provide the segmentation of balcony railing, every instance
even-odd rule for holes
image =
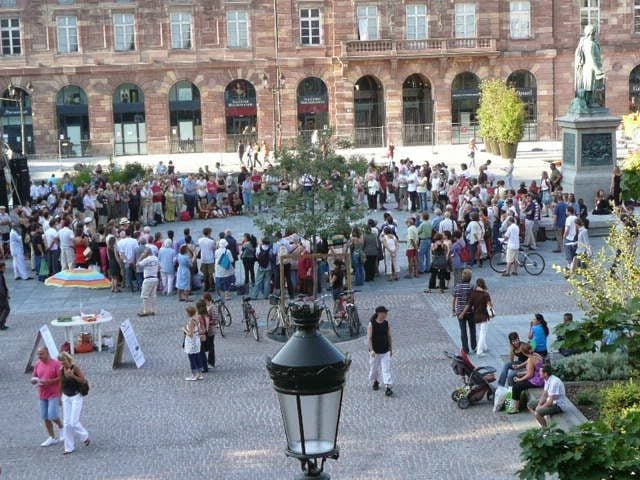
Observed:
[[[84,140],[80,140],[80,143],[73,143],[71,140],[65,139],[57,141],[59,142],[59,155],[61,158],[82,157],[92,156],[91,140],[88,139]]]
[[[191,139],[185,139],[183,140],[176,138],[169,139],[170,153],[203,153],[203,143],[202,138],[196,138]]]
[[[245,134],[226,134],[226,144],[225,149],[227,153],[238,152],[238,144],[243,143],[246,147],[249,145],[256,145],[258,137],[257,133],[247,133]]]
[[[402,40],[381,40],[351,41],[343,43],[343,55],[347,57],[376,56],[434,56],[496,52],[496,38],[448,38],[446,39]]]
[[[407,146],[418,145],[430,145],[434,144],[434,124],[430,123],[426,123],[424,124],[404,124],[402,128],[403,141],[403,145]]]
[[[385,144],[385,135],[384,126],[378,127],[358,127],[354,128],[353,144],[355,148],[362,148],[383,147]]]

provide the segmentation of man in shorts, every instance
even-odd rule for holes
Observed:
[[[545,428],[549,425],[546,417],[563,412],[566,407],[567,401],[564,384],[557,376],[553,375],[552,369],[550,365],[546,364],[542,367],[541,374],[545,381],[543,393],[537,402],[533,398],[528,404],[528,409],[533,414],[540,425]]]
[[[520,246],[519,228],[515,221],[514,217],[510,216],[507,220],[507,228],[504,239],[506,243],[506,258],[507,266],[506,270],[502,275],[504,276],[517,275],[517,257]]]
[[[60,419],[60,403],[61,391],[60,380],[61,364],[58,360],[51,358],[48,350],[45,346],[38,349],[38,360],[34,368],[34,373],[30,383],[38,386],[41,412],[41,416],[49,435],[47,439],[40,446],[47,447],[58,443],[63,440],[62,435],[58,438],[55,433],[53,423],[57,425],[60,432],[63,430],[63,425]]]

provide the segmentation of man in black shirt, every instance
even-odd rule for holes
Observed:
[[[382,379],[385,386],[385,396],[392,396],[393,392],[391,388],[393,383],[391,364],[392,348],[392,340],[391,329],[387,317],[388,309],[383,306],[378,306],[368,325],[368,341],[370,357],[370,363],[369,380],[373,382],[372,386],[373,390],[378,390],[380,373],[382,373]]]

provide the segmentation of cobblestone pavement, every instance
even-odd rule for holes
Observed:
[[[265,356],[274,354],[281,345],[268,339],[257,343],[240,331],[240,301],[237,297],[230,303],[234,321],[226,338],[216,337],[217,367],[201,382],[184,382],[189,362],[180,347],[185,305],[173,297],[160,299],[160,314],[139,320],[140,299],[132,293],[111,294],[107,291],[78,291],[46,287],[34,281],[15,283],[8,272],[13,308],[8,331],[0,333],[0,375],[3,387],[0,391],[0,419],[4,440],[0,455],[4,479],[171,479],[192,478],[235,479],[292,479],[299,466],[284,455],[285,440],[279,408],[265,366]],[[425,278],[392,282],[380,281],[364,286],[358,297],[363,322],[379,303],[388,306],[394,331],[395,396],[387,399],[382,392],[372,392],[367,382],[368,358],[364,338],[340,344],[340,348],[351,353],[353,362],[348,378],[338,440],[341,450],[340,460],[327,462],[327,470],[337,479],[461,479],[474,478],[513,479],[519,466],[518,433],[534,425],[526,413],[517,420],[491,411],[491,406],[484,402],[462,411],[450,400],[450,392],[460,384],[442,351],[456,349],[457,328],[450,328],[450,294],[423,294]],[[140,369],[130,366],[112,371],[113,354],[105,351],[77,356],[91,381],[91,392],[86,399],[81,421],[91,433],[92,445],[63,458],[61,446],[39,447],[46,434],[39,418],[36,393],[23,372],[38,328],[58,315],[75,313],[82,309],[87,312],[106,307],[118,322],[130,317],[148,363]],[[567,297],[566,282],[549,268],[538,278],[525,275],[504,279],[485,267],[477,271],[486,276],[500,315],[552,311],[577,310],[572,298]],[[239,217],[212,223],[215,232],[228,225],[239,237],[243,231],[254,231],[249,218]],[[492,328],[491,345],[505,345],[503,328]],[[548,260],[562,261],[548,242],[539,249]],[[264,319],[268,301],[256,301],[256,310]],[[62,332],[52,329],[57,342],[62,344]],[[193,222],[196,237],[204,223]],[[175,224],[174,229],[180,233],[185,224]],[[105,328],[114,335],[116,325]]]

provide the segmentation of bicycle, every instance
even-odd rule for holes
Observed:
[[[348,291],[341,292],[337,301],[336,309],[336,313],[333,314],[334,322],[337,328],[341,326],[344,320],[346,320],[349,329],[349,333],[351,337],[358,335],[361,329],[361,324],[355,302],[355,296],[356,290],[346,290]]]
[[[328,305],[327,306],[326,298],[333,297],[329,294],[324,294],[314,300],[322,309],[325,317],[324,321],[328,323],[337,337],[341,336],[338,330],[343,320],[341,316],[337,316],[333,315],[333,307]]]
[[[294,326],[289,311],[289,303],[283,306],[280,302],[280,296],[273,294],[269,295],[269,301],[271,306],[267,314],[266,323],[268,332],[274,334],[280,329],[282,335],[291,336],[294,330]],[[268,327],[273,323],[273,328]]]
[[[242,308],[243,312],[243,319],[245,323],[245,328],[246,336],[251,332],[255,340],[258,341],[260,340],[259,328],[254,307],[250,304],[251,298],[247,296],[243,298]]]
[[[218,326],[219,330],[222,337],[225,336],[224,332],[224,328],[228,328],[232,323],[232,317],[230,312],[228,308],[225,303],[224,299],[220,296],[214,298],[213,301],[218,311],[218,319],[219,317]]]
[[[518,266],[523,267],[526,272],[534,276],[540,275],[544,271],[545,265],[544,259],[539,253],[525,251],[521,248],[518,252],[516,260]],[[490,259],[490,266],[496,273],[505,273],[507,269],[507,257],[506,246],[504,242],[502,242],[500,251],[495,252]]]

